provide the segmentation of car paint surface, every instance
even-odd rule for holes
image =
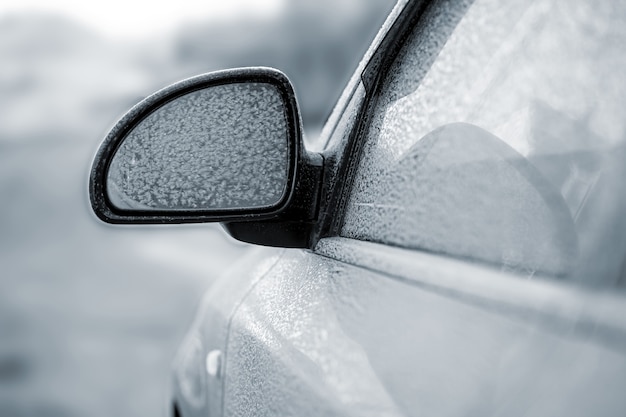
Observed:
[[[342,238],[322,239],[314,252],[288,250],[245,298],[233,316],[225,366],[224,415],[437,415],[441,416],[474,415],[586,416],[598,414],[620,416],[626,407],[623,389],[626,383],[626,325],[622,319],[626,312],[624,299],[608,294],[591,294],[554,282],[534,281],[435,255],[423,254],[408,256],[406,250]]]
[[[202,376],[205,398],[183,411],[183,415],[390,415],[562,415],[581,416],[594,415],[621,416],[626,405],[622,387],[626,385],[626,303],[622,297],[605,292],[590,293],[555,281],[530,280],[498,270],[430,254],[407,255],[408,250],[343,238],[331,238],[320,241],[315,251],[262,249],[257,251],[225,277],[206,296],[191,334],[201,339],[202,354],[189,365]],[[223,353],[219,375],[211,376],[206,372],[205,355],[216,349]],[[177,396],[189,407],[189,398],[177,388]],[[179,356],[178,381],[182,378]],[[252,273],[243,272],[253,264]]]
[[[206,415],[221,415],[224,370],[222,365],[225,352],[231,317],[245,296],[253,287],[272,267],[278,260],[282,249],[256,247],[214,283],[204,296],[199,309],[189,331],[178,350],[173,366],[172,397],[183,416]],[[208,374],[206,360],[212,352],[220,354],[217,372],[213,375]]]

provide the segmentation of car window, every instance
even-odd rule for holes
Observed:
[[[624,285],[626,242],[626,195],[623,180],[626,176],[626,53],[626,7],[611,0],[591,2],[583,0],[477,0],[470,5],[466,2],[434,2],[408,38],[387,73],[364,137],[364,145],[340,234],[347,237],[444,254],[493,265],[530,276],[541,274],[597,285]]]

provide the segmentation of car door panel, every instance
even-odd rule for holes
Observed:
[[[626,404],[620,388],[626,383],[626,334],[623,324],[611,318],[626,308],[621,300],[605,294],[591,295],[550,282],[525,280],[501,272],[433,255],[414,253],[409,258],[405,250],[342,238],[322,239],[316,252],[287,251],[243,300],[232,319],[227,348],[224,408],[225,416],[254,415],[464,415],[592,415],[601,404],[603,415],[620,415]],[[546,297],[535,297],[546,290]]]

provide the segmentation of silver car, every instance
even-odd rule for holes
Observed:
[[[626,3],[611,0],[399,1],[359,66],[327,122],[316,149],[305,149],[299,110],[293,89],[285,74],[266,68],[237,69],[197,76],[161,90],[134,107],[110,132],[96,157],[90,179],[91,206],[102,220],[113,223],[220,222],[234,238],[262,246],[211,286],[177,355],[173,371],[172,408],[174,416],[625,416],[626,408]]]

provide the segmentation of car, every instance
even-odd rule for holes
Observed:
[[[196,76],[160,90],[131,109],[106,137],[94,161],[89,183],[92,208],[102,221],[119,224],[219,222],[236,239],[259,246],[210,287],[174,361],[171,410],[175,416],[355,415],[398,416],[626,416],[626,189],[626,6],[609,0],[399,1],[364,57],[321,132],[320,149],[306,149],[295,91],[285,74],[270,68],[235,69]]]

